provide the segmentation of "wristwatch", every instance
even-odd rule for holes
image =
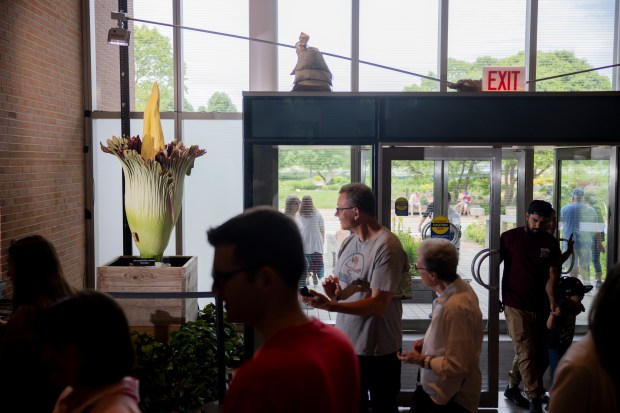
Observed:
[[[423,368],[430,369],[431,369],[431,367],[430,363],[433,358],[433,356],[429,356],[431,355],[427,356],[426,356],[423,363]]]

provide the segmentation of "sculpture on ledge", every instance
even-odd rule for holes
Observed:
[[[454,83],[449,83],[447,88],[454,89],[459,92],[482,92],[482,87],[481,80],[466,79],[462,79]]]
[[[309,35],[302,32],[299,37],[299,41],[295,45],[298,58],[297,64],[290,75],[295,75],[294,83],[292,91],[332,91],[332,75],[321,53],[317,48],[308,46]]]

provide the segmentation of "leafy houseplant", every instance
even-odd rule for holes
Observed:
[[[217,391],[218,387],[217,376],[216,353],[217,346],[215,320],[215,306],[209,303],[200,313],[197,320],[183,324],[179,331],[170,333],[168,343],[156,341],[150,334],[131,332],[136,349],[137,363],[134,374],[140,381],[141,410],[149,413],[198,412],[203,405],[218,398]],[[227,366],[239,365],[243,355],[243,338],[234,325],[224,322],[225,357]]]
[[[159,111],[159,89],[156,82],[144,112],[144,125],[142,137],[113,137],[107,140],[107,146],[101,145],[102,151],[115,155],[121,162],[125,179],[125,210],[132,237],[140,253],[140,258],[153,258],[157,261],[162,261],[164,251],[169,241],[172,230],[178,218],[181,207],[184,179],[185,175],[190,175],[195,159],[207,153],[196,145],[187,148],[180,142],[174,140],[165,145]]]

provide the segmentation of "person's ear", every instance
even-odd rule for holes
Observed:
[[[263,266],[257,270],[254,278],[254,282],[255,288],[259,288],[265,291],[272,289],[277,285],[280,279],[279,275],[272,267],[268,266]]]

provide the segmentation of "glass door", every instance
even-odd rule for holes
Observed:
[[[556,175],[555,196],[555,204],[558,211],[558,235],[560,239],[569,239],[571,234],[575,243],[573,259],[566,262],[562,272],[566,275],[577,277],[586,285],[594,285],[594,294],[587,294],[584,298],[584,306],[588,309],[609,268],[615,263],[615,246],[610,237],[615,227],[611,211],[615,209],[616,189],[616,176],[612,168],[616,163],[614,150],[610,147],[586,147],[584,148],[563,148],[555,150]],[[578,320],[578,324],[587,324],[584,312]]]
[[[502,150],[493,148],[448,148],[383,147],[380,154],[379,218],[383,224],[390,228],[401,240],[411,259],[415,260],[416,249],[425,237],[430,236],[429,223],[433,217],[444,216],[449,223],[449,237],[459,250],[460,256],[458,271],[461,277],[470,283],[478,295],[485,324],[485,338],[481,360],[483,383],[480,407],[497,407],[498,387],[499,287],[499,254],[487,254],[487,258],[477,266],[478,276],[472,277],[473,260],[482,253],[499,249],[500,217],[501,208],[500,197],[502,169]],[[433,292],[426,290],[418,276],[413,271],[411,298],[403,299],[403,330],[421,335],[426,329],[432,309]],[[403,389],[413,388],[407,379],[411,374],[408,365],[403,367]],[[405,340],[404,346],[411,345]],[[513,220],[516,215],[516,210],[512,215]]]

